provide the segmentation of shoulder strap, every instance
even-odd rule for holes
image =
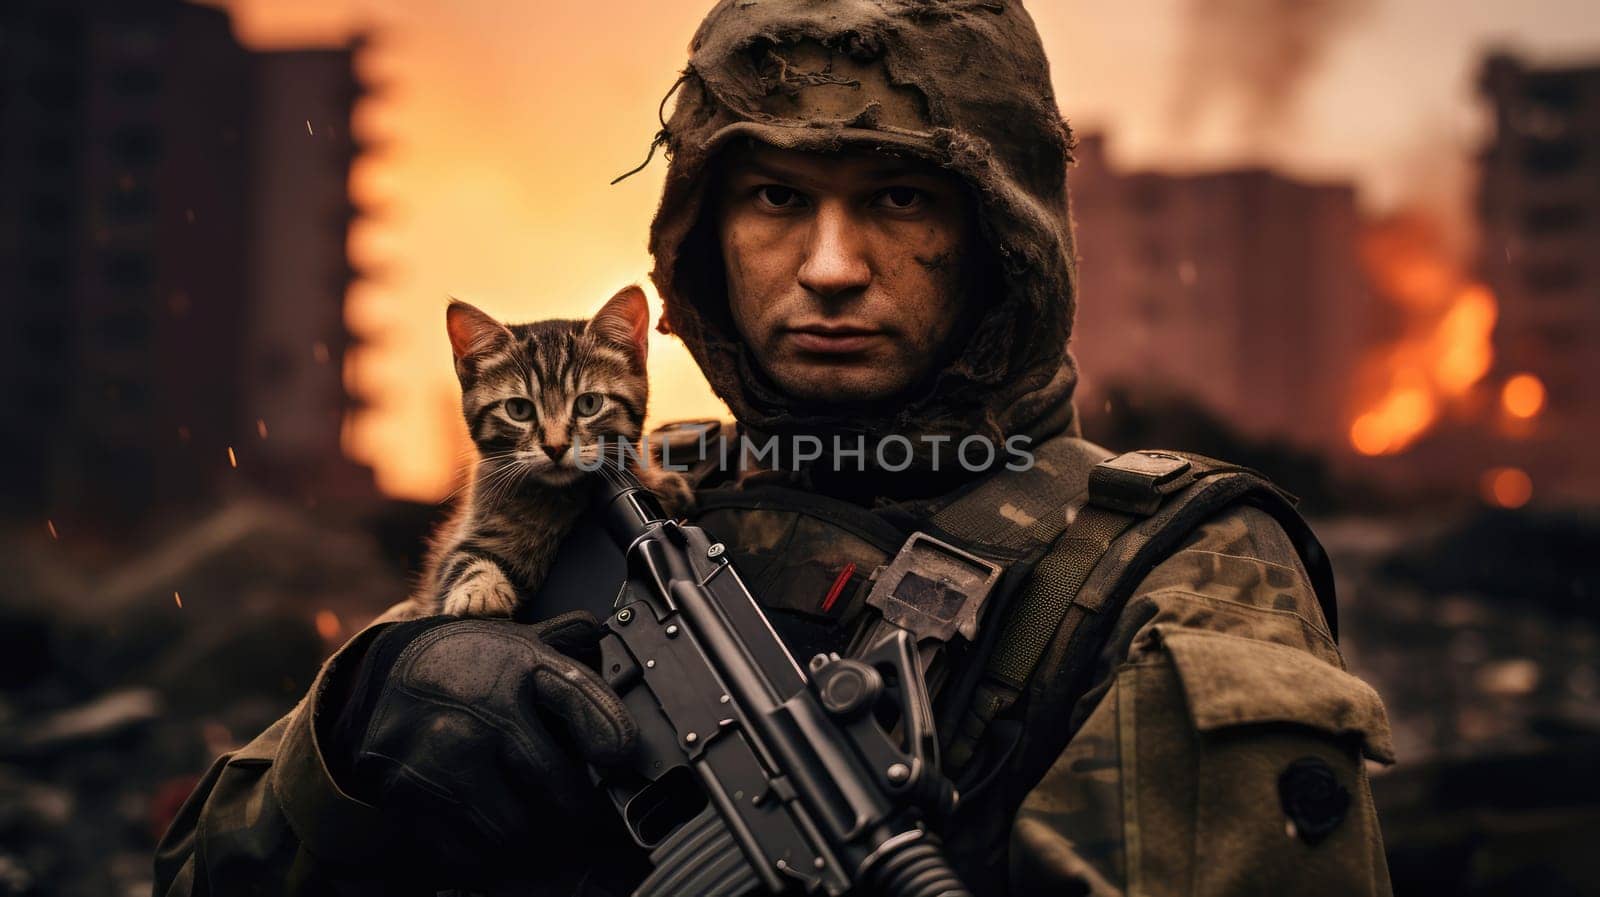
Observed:
[[[930,522],[939,529],[968,543],[1008,551],[1022,551],[1051,544],[1067,525],[1069,503],[1084,491],[1094,466],[1110,458],[1112,453],[1086,440],[1064,434],[1050,439],[1033,449],[1033,463],[1024,470],[1001,470],[935,513]]]
[[[1038,565],[1004,620],[1004,628],[946,750],[946,769],[956,775],[967,765],[992,720],[1016,703],[1027,688],[1063,693],[1080,688],[1109,626],[1139,581],[1203,521],[1229,505],[1245,502],[1264,508],[1283,524],[1301,552],[1331,627],[1335,626],[1331,569],[1308,529],[1293,508],[1294,499],[1256,472],[1194,454],[1162,451],[1136,451],[1102,461],[1089,474],[1087,491],[1068,504],[1064,531]],[[1052,658],[1050,683],[1037,682],[1032,675],[1048,652]],[[1055,715],[1063,718],[1070,707],[1061,700],[1045,700]]]

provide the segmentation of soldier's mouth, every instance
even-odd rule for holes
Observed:
[[[884,330],[853,325],[812,324],[787,329],[784,334],[794,347],[802,351],[820,354],[855,354],[869,349],[873,344],[887,336]]]

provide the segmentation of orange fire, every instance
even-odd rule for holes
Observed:
[[[1496,299],[1487,288],[1466,278],[1446,250],[1437,229],[1419,215],[1398,215],[1373,227],[1363,239],[1362,262],[1377,292],[1397,308],[1403,319],[1402,336],[1369,359],[1366,380],[1368,399],[1349,427],[1351,446],[1364,455],[1392,454],[1405,450],[1452,408],[1459,406],[1489,371],[1492,360],[1491,338],[1497,315]]]

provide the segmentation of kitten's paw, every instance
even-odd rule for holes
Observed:
[[[667,515],[673,518],[682,518],[689,514],[695,506],[695,496],[689,480],[680,473],[659,467],[642,467],[636,472],[642,484],[656,495]]]
[[[510,617],[517,603],[516,590],[498,566],[491,561],[480,560],[475,562],[464,571],[444,599],[443,612],[448,615],[475,617]]]

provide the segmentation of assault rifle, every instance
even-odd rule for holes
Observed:
[[[731,564],[724,547],[698,527],[672,522],[632,474],[606,463],[597,479],[606,529],[627,558],[627,577],[604,624],[600,670],[637,721],[641,741],[629,767],[594,773],[637,843],[648,850],[654,869],[633,897],[734,897],[754,892],[822,894],[881,894],[887,897],[969,897],[934,836],[923,825],[952,811],[957,795],[940,772],[933,718],[914,640],[895,629],[857,658],[818,654],[802,669],[783,644]]]

